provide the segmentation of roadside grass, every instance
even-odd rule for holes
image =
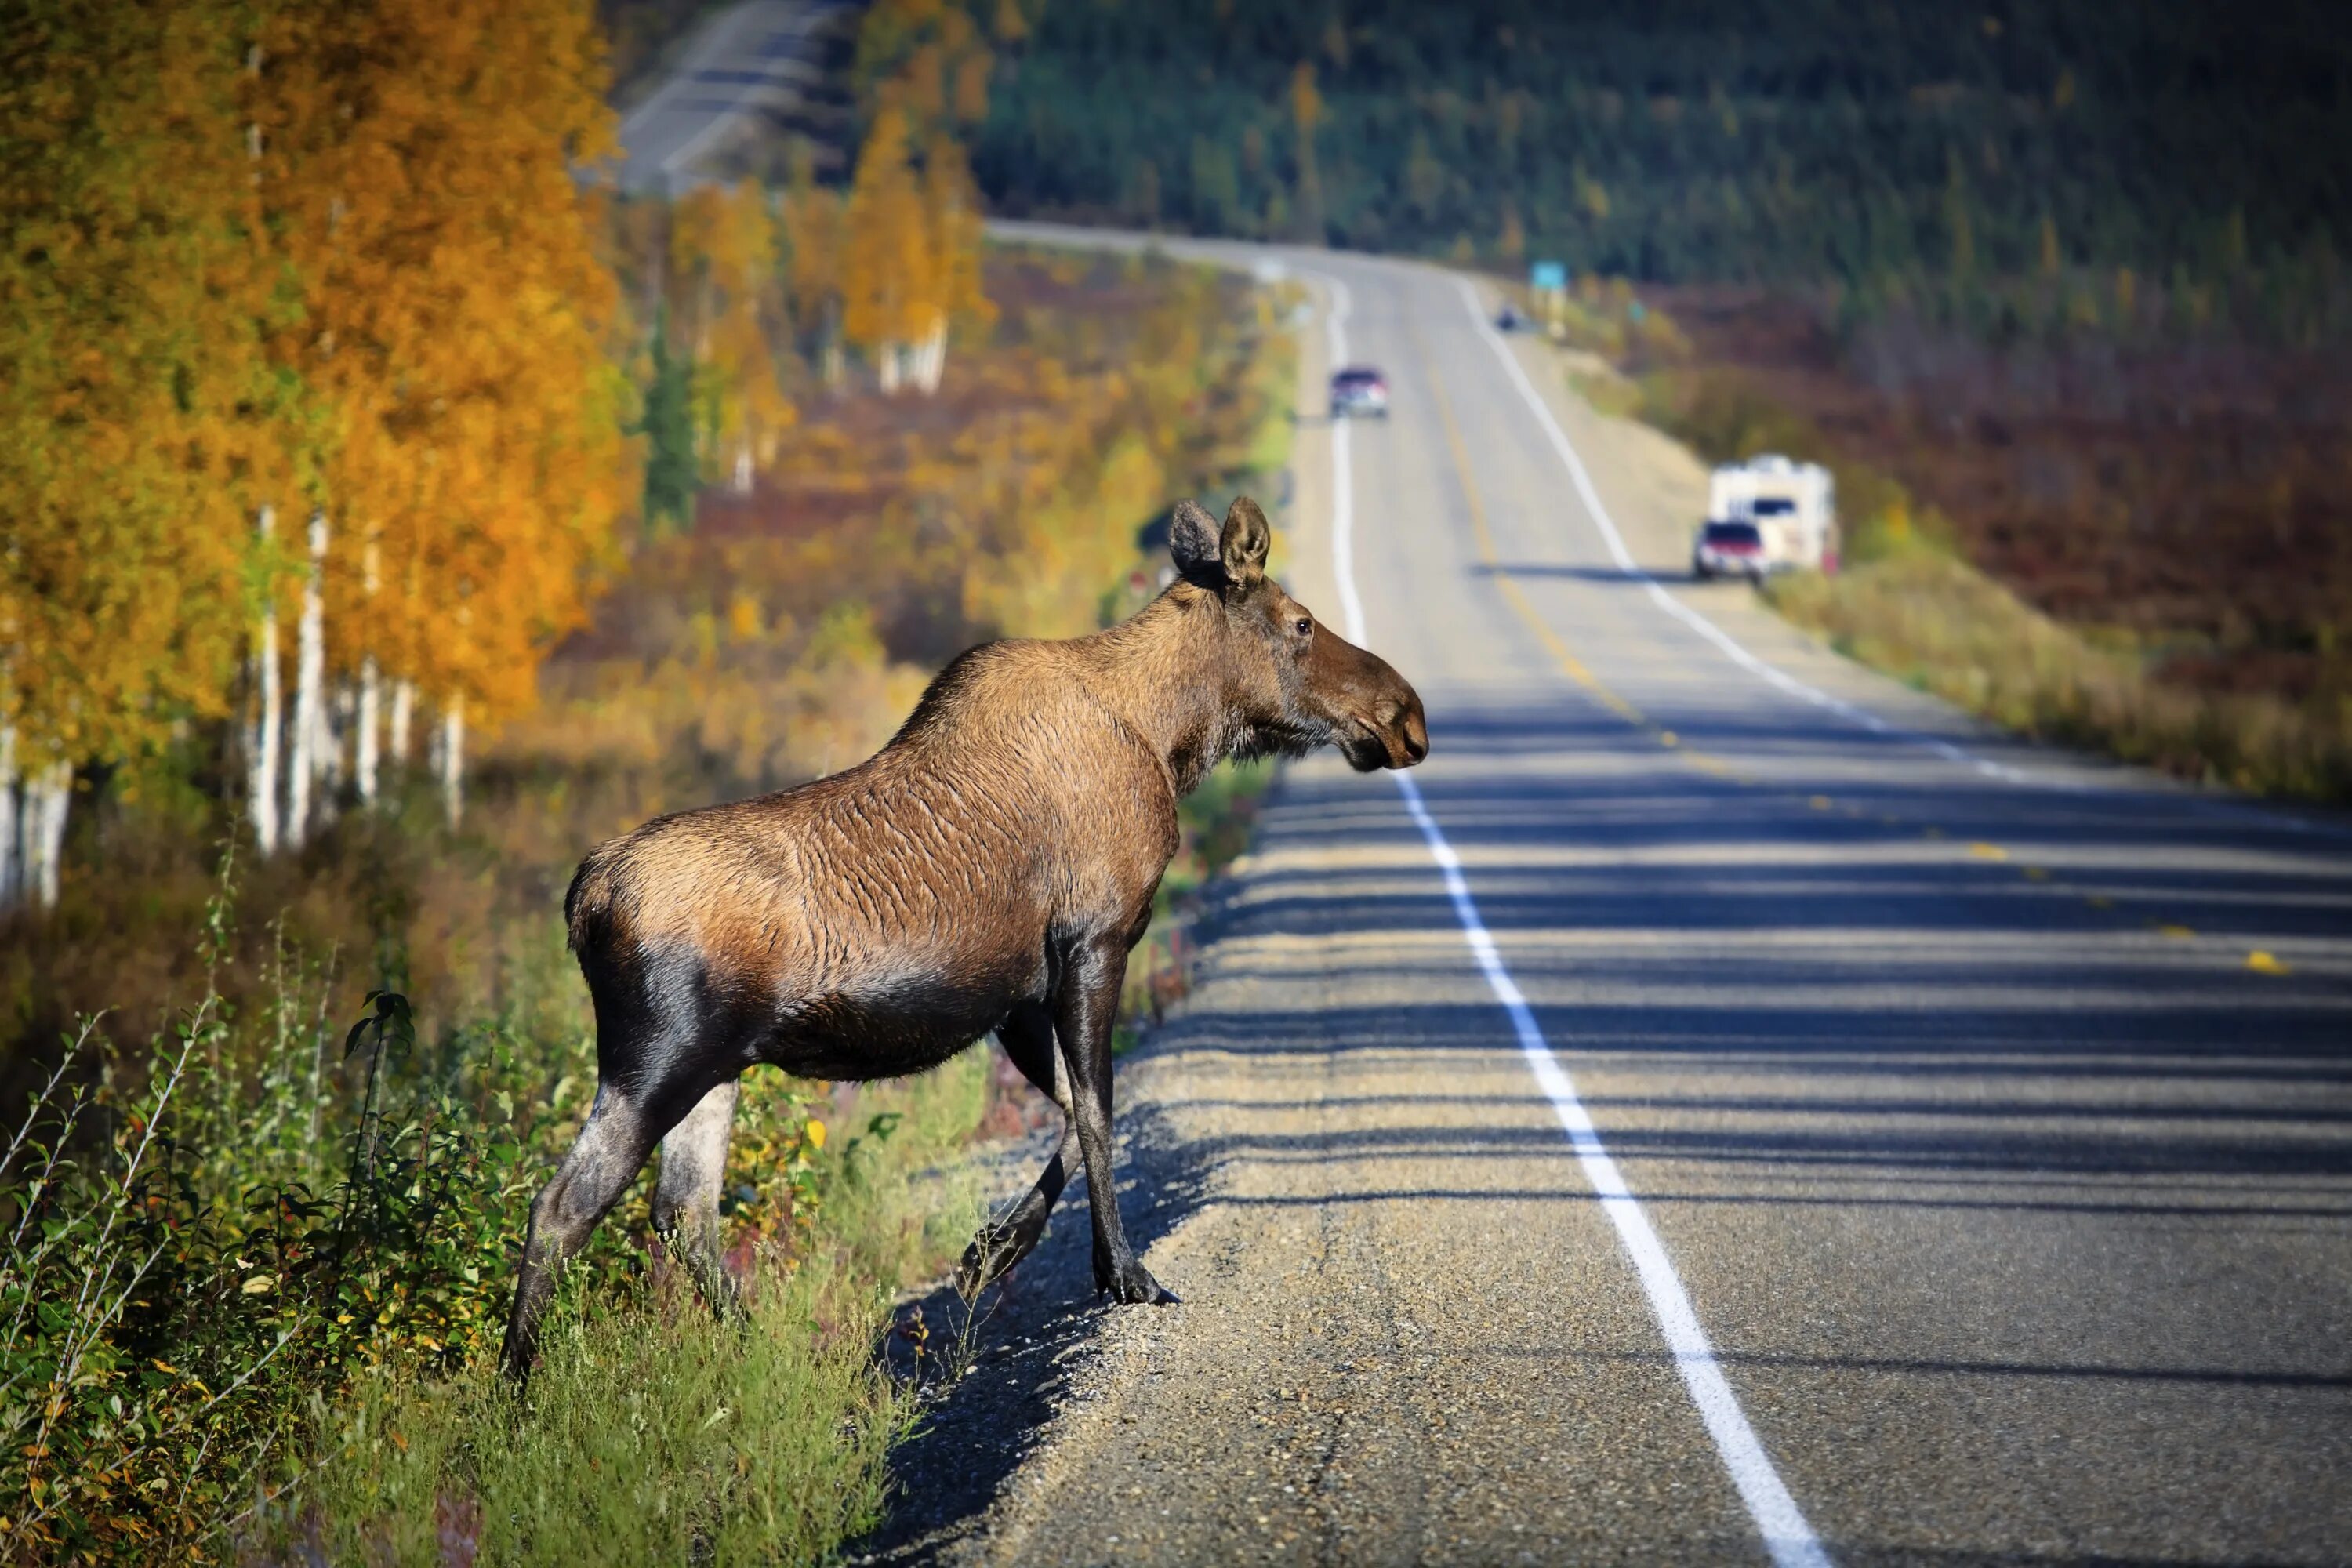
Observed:
[[[931,1075],[860,1095],[866,1130],[842,1143],[819,1184],[823,1219],[798,1254],[769,1240],[737,1250],[746,1295],[740,1318],[718,1325],[679,1272],[655,1265],[601,1301],[573,1272],[552,1313],[541,1364],[526,1395],[517,1396],[485,1354],[442,1381],[394,1373],[362,1377],[338,1409],[319,1414],[326,1457],[310,1481],[297,1536],[331,1560],[435,1565],[480,1553],[487,1562],[812,1562],[875,1523],[885,1500],[884,1458],[915,1415],[915,1396],[877,1365],[875,1350],[898,1290],[934,1275],[977,1228],[985,1210],[961,1152],[982,1114],[988,1053],[979,1049]]]
[[[2352,702],[2341,703],[2333,716],[2259,693],[2215,693],[2164,685],[2132,654],[2107,649],[2029,606],[1995,581],[1950,556],[1920,549],[1878,560],[1830,578],[1811,574],[1774,580],[1763,591],[1766,601],[1790,620],[1825,637],[1839,651],[2021,733],[2107,752],[2122,760],[2250,792],[2329,801],[2352,799]]]

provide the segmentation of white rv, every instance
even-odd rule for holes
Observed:
[[[1707,516],[1694,539],[1694,576],[1743,575],[1757,579],[1771,572],[1801,569],[1836,571],[1840,548],[1832,475],[1823,467],[1767,453],[1744,463],[1719,466],[1712,470]]]

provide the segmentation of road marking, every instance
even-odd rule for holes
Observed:
[[[1678,749],[1681,739],[1675,731],[1652,723],[1643,714],[1612,690],[1578,659],[1523,592],[1512,573],[1503,567],[1467,447],[1453,413],[1444,377],[1409,317],[1402,327],[1429,381],[1433,406],[1448,446],[1480,559],[1517,615],[1548,649],[1562,671],[1586,691],[1635,727],[1647,729],[1664,748]],[[1842,812],[1850,818],[1862,819],[1868,815],[1853,805],[1843,805],[1827,795],[1812,794],[1805,801],[1812,810],[1823,813]],[[1986,841],[1971,842],[1969,852],[1977,858],[1996,862],[2010,861],[2010,851]],[[1733,777],[1731,769],[1687,751],[1684,754],[1693,764]],[[2021,867],[2022,876],[2031,880],[2046,881],[2051,874],[2041,867]],[[1882,818],[1888,826],[1907,826],[1901,818],[1890,816]],[[1942,838],[1941,829],[1928,827],[1927,837]],[[1352,540],[1348,550],[1352,565]]]
[[[1645,715],[1596,677],[1576,656],[1531,603],[1513,574],[1502,567],[1466,447],[1453,416],[1441,377],[1407,318],[1405,325],[1432,384],[1433,405],[1451,453],[1482,563],[1489,568],[1494,581],[1522,623],[1533,632],[1564,673],[1595,700],[1637,729],[1650,727]],[[1675,744],[1671,731],[1661,731],[1668,746]]]
[[[1629,1253],[1677,1368],[1740,1496],[1778,1568],[1829,1568],[1831,1559],[1775,1468],[1732,1390],[1686,1291],[1645,1212],[1632,1193],[1578,1096],[1572,1079],[1546,1040],[1477,910],[1457,856],[1432,815],[1412,774],[1400,771],[1391,774],[1428,847],[1475,960],[1494,994],[1505,1008],[1533,1075],[1549,1100],[1587,1178]],[[1333,486],[1332,554],[1347,637],[1360,645],[1367,641],[1363,613],[1353,578],[1353,523],[1348,425],[1335,421],[1332,427]],[[1318,274],[1331,300],[1325,318],[1330,365],[1347,363],[1344,325],[1350,297],[1339,279]]]

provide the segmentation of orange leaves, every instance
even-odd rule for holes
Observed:
[[[968,11],[945,0],[881,0],[868,12],[860,32],[856,74],[871,115],[846,206],[842,279],[845,336],[874,358],[885,390],[894,390],[907,374],[927,392],[938,387],[950,323],[993,319],[978,273],[982,217],[977,189],[954,132],[984,117],[993,57]]]
[[[986,322],[994,315],[981,286],[980,259],[982,223],[977,192],[960,146],[945,135],[933,140],[917,168],[908,116],[887,101],[877,112],[860,153],[846,210],[844,266],[845,331],[849,341],[877,357],[885,390],[896,390],[904,355],[914,376],[926,391],[936,391],[950,324],[961,319]]]
[[[916,337],[929,323],[922,302],[931,291],[930,265],[921,193],[912,163],[907,117],[896,108],[885,108],[877,113],[860,151],[846,210],[846,237],[843,283],[845,331],[850,342],[863,348],[890,345]]]
[[[790,320],[778,264],[782,224],[756,180],[734,187],[701,186],[678,200],[673,216],[669,243],[674,321],[698,364],[698,433],[702,449],[734,469],[740,489],[747,488],[751,470],[772,460],[777,440],[797,417],[778,377],[778,368],[790,351]]]
[[[17,730],[19,766],[134,753],[162,743],[177,717],[219,711],[221,674],[234,656],[239,549],[225,484],[241,464],[236,410],[257,395],[263,377],[251,318],[256,292],[235,240],[239,181],[222,47],[180,12],[39,3],[13,7],[0,32],[0,506],[9,542],[0,552],[0,723]]]
[[[879,0],[869,8],[860,28],[855,72],[860,98],[871,113],[892,108],[907,118],[915,137],[926,142],[985,119],[992,54],[968,9],[949,0]]]
[[[577,166],[612,145],[594,15],[584,0],[369,0],[348,5],[177,0],[132,8],[35,0],[0,25],[0,226],[12,238],[0,260],[0,500],[14,546],[0,563],[0,722],[16,722],[26,757],[124,757],[157,744],[185,719],[226,714],[257,599],[289,593],[292,563],[256,542],[254,511],[327,509],[339,542],[326,578],[331,666],[350,670],[367,654],[439,697],[461,694],[492,710],[527,701],[536,658],[581,614],[585,578],[634,487],[620,428],[624,394],[604,348],[617,300],[593,244]]]
[[[328,577],[331,658],[346,669],[368,655],[440,698],[462,697],[494,714],[528,702],[538,658],[583,615],[585,581],[633,488],[619,428],[621,393],[604,347],[617,300],[595,248],[573,161],[609,151],[613,137],[593,16],[575,0],[368,0],[367,4],[288,15],[272,96],[283,145],[264,191],[304,301],[301,321],[277,340],[282,359],[330,407],[315,452],[320,494],[343,539],[373,546],[381,568],[371,588],[362,547],[342,550]]]

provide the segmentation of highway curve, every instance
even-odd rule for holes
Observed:
[[[1326,307],[1306,331],[1296,502],[1276,565],[1311,606],[1395,662],[1427,699],[1434,754],[1405,784],[1320,760],[1288,769],[1215,914],[1194,997],[1120,1074],[1126,1211],[1181,1307],[1110,1310],[1090,1304],[1083,1196],[1066,1197],[1051,1239],[971,1331],[976,1362],[902,1453],[894,1517],[866,1550],[879,1559],[989,1563],[2344,1563],[2352,1552],[2352,853],[2343,821],[2253,805],[2004,738],[1808,643],[1732,587],[1693,588],[1681,570],[1704,476],[1664,441],[1578,404],[1537,346],[1496,338],[1456,279],[1420,266],[1298,253]],[[1393,416],[1334,431],[1319,416],[1333,354],[1388,372]]]

